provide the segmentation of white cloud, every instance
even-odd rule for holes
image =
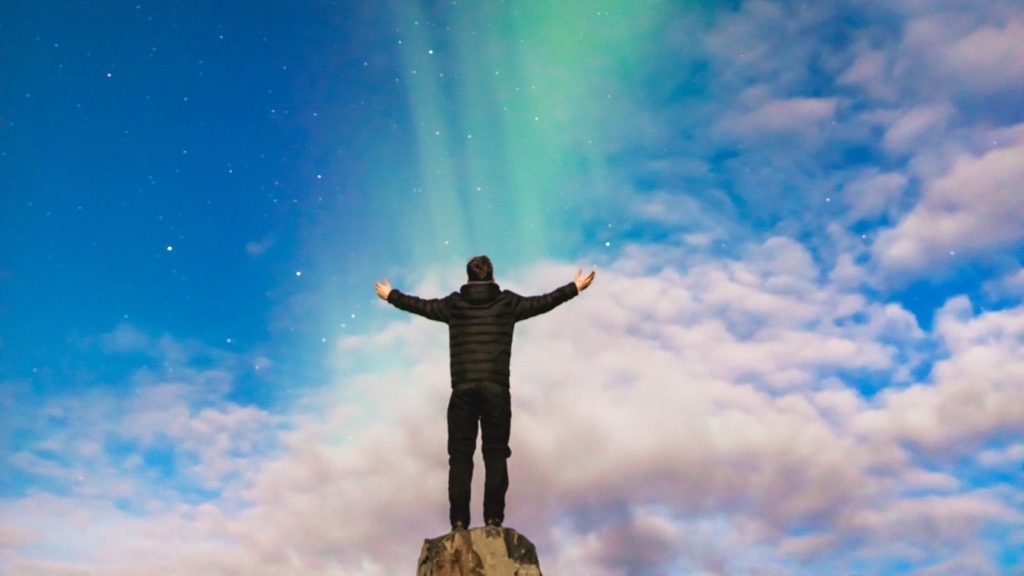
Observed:
[[[99,340],[101,346],[106,352],[115,353],[138,352],[147,352],[152,348],[153,343],[149,335],[129,324],[125,323],[120,323],[112,332],[102,335]]]
[[[980,27],[945,48],[942,55],[933,61],[947,70],[950,76],[958,79],[964,88],[973,91],[988,92],[1009,88],[1020,89],[1024,83],[1024,44],[1021,40],[1024,36],[1024,21],[1012,20],[1001,25]]]
[[[934,139],[939,137],[947,121],[954,111],[948,103],[942,103],[917,107],[901,114],[886,131],[882,144],[890,151],[903,152],[911,151],[921,146],[926,138]]]
[[[905,389],[883,393],[880,408],[861,413],[855,420],[863,434],[884,436],[889,441],[907,441],[937,453],[957,455],[982,446],[988,439],[1024,433],[1024,390],[1020,386],[1024,376],[1024,307],[973,315],[969,301],[961,297],[949,301],[940,312],[936,321],[936,333],[949,352],[949,357],[935,364],[931,382],[919,383]]]
[[[1018,443],[999,449],[992,449],[981,452],[978,456],[979,463],[985,466],[1014,468],[1018,470],[1024,471],[1024,443]]]
[[[836,14],[836,5],[823,3],[798,5],[760,0],[743,3],[734,9],[721,8],[715,12],[715,25],[703,32],[701,38],[707,54],[718,70],[716,86],[735,93],[752,85],[764,84],[771,87],[771,93],[779,96],[799,94],[810,82],[813,66],[823,61],[827,54],[821,41],[821,31]]]
[[[837,83],[841,86],[857,86],[863,88],[871,97],[888,101],[896,98],[898,91],[890,80],[888,56],[885,51],[869,48],[861,48],[848,68],[837,77]]]
[[[965,258],[990,259],[1002,250],[1024,238],[1024,209],[1019,201],[1024,184],[1024,144],[1016,143],[995,148],[978,156],[961,156],[947,174],[930,181],[925,185],[921,201],[894,227],[881,232],[873,248],[874,256],[885,271],[899,275],[918,275],[943,276],[948,269],[960,267]]]
[[[630,207],[635,215],[645,221],[669,224],[705,224],[712,219],[706,208],[707,198],[699,199],[689,196],[663,191],[659,191],[644,195],[643,199]]]
[[[1004,102],[1012,105],[1024,81],[1024,53],[1019,40],[1024,32],[1024,26],[1018,10],[1011,5],[964,3],[958,5],[947,5],[938,10],[934,5],[920,6],[908,13],[898,49],[889,53],[890,57],[888,82],[899,86],[900,92],[916,99],[953,98],[961,102]]]
[[[1001,276],[988,280],[983,287],[983,292],[987,297],[995,299],[1007,298],[1012,300],[1019,301],[1024,297],[1024,267]]]
[[[250,241],[246,243],[245,250],[248,255],[254,257],[262,255],[264,253],[275,244],[275,239],[272,237],[267,237],[257,241]]]
[[[834,98],[788,98],[766,101],[750,112],[736,113],[723,119],[719,125],[720,130],[733,135],[752,138],[781,135],[797,136],[809,138],[819,138],[822,126],[833,118],[836,112],[838,100]]]
[[[973,538],[986,523],[995,520],[1013,524],[1022,521],[1022,515],[990,495],[969,493],[955,496],[935,496],[897,501],[883,508],[851,510],[843,520],[853,532],[858,532],[880,545],[904,549],[907,560],[928,550],[933,552],[946,550],[948,546]],[[907,538],[908,534],[928,535],[926,539],[914,540]]]
[[[231,479],[247,475],[259,462],[252,457],[272,447],[277,424],[266,411],[250,406],[242,406],[225,398],[235,386],[239,357],[193,342],[182,342],[166,335],[156,339],[130,325],[121,325],[113,332],[95,339],[106,353],[146,353],[143,363],[161,366],[159,371],[139,366],[123,383],[96,382],[86,390],[49,396],[34,416],[15,410],[8,424],[20,443],[7,462],[20,473],[42,479],[44,485],[56,487],[58,492],[89,500],[116,502],[129,509],[164,509],[183,497],[178,491],[218,489]],[[32,400],[30,392],[26,391],[10,400],[13,406]]]
[[[899,201],[908,185],[908,177],[898,172],[880,172],[876,169],[871,169],[855,180],[845,185],[843,191],[843,198],[849,209],[846,216],[851,223],[863,220],[872,220],[882,217],[895,215],[895,210]]]
[[[975,315],[962,304],[950,303],[934,329],[950,352],[929,381],[869,399],[843,377],[845,369],[896,375],[907,348],[926,337],[908,312],[893,304],[879,305],[829,283],[804,246],[780,236],[746,249],[745,258],[625,274],[636,264],[618,261],[600,271],[595,285],[576,300],[517,329],[513,366],[513,438],[508,522],[538,543],[543,564],[560,569],[583,566],[595,574],[657,573],[681,568],[694,573],[742,574],[759,565],[785,575],[796,565],[828,567],[827,558],[854,558],[868,564],[906,555],[906,548],[940,547],[962,560],[986,526],[1011,524],[1020,520],[999,494],[964,491],[952,458],[919,465],[904,442],[925,446],[934,454],[951,453],[1020,426],[1021,310]],[[0,503],[0,529],[4,543],[0,564],[26,574],[77,568],[101,575],[165,572],[270,574],[392,574],[411,565],[422,538],[444,532],[446,467],[444,416],[448,387],[443,325],[403,316],[380,330],[340,341],[336,355],[370,357],[369,364],[337,363],[343,374],[335,385],[309,393],[297,412],[273,415],[221,401],[223,385],[207,396],[185,383],[151,383],[125,402],[96,399],[61,407],[65,418],[81,423],[58,433],[66,439],[89,424],[75,410],[101,414],[112,428],[149,443],[160,436],[197,462],[181,474],[221,493],[205,503],[191,503],[148,488],[143,463],[108,470],[104,478],[130,480],[132,500],[158,499],[155,506],[118,510],[109,491],[54,496],[36,493]],[[548,289],[571,278],[572,266],[548,262],[505,275],[530,281],[506,286],[527,293]],[[70,515],[95,528],[80,546],[69,532],[47,530]],[[183,382],[219,382],[222,377],[193,370]],[[277,436],[272,452],[263,436],[270,430]],[[390,366],[372,360],[398,354]]]

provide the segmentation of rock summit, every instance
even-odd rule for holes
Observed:
[[[424,540],[418,564],[417,576],[542,576],[535,546],[524,536],[510,528],[480,527],[467,530],[457,530],[436,538]]]

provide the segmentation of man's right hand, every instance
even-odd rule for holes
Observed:
[[[382,282],[375,282],[375,290],[378,296],[383,300],[387,301],[389,295],[392,290],[392,287],[387,279],[383,278]]]
[[[591,270],[587,275],[583,276],[582,269],[578,269],[578,270],[573,281],[575,284],[579,292],[581,292],[591,285],[594,279],[597,271]]]

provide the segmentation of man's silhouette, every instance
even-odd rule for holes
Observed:
[[[501,526],[504,519],[505,495],[508,487],[507,460],[511,453],[509,446],[511,411],[509,385],[509,369],[514,323],[547,312],[574,297],[589,286],[595,277],[594,270],[585,276],[579,269],[573,281],[547,294],[525,297],[500,288],[494,281],[491,261],[485,256],[476,256],[467,263],[468,281],[460,290],[440,299],[423,299],[394,290],[386,278],[374,284],[378,296],[400,309],[448,324],[452,392],[447,412],[448,435],[450,519],[453,531],[468,527],[470,518],[470,490],[478,425],[482,432],[482,450],[485,467],[484,519],[487,526]]]

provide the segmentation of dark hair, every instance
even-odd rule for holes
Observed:
[[[469,281],[493,281],[493,267],[489,258],[484,255],[473,257],[468,263],[466,268]]]

